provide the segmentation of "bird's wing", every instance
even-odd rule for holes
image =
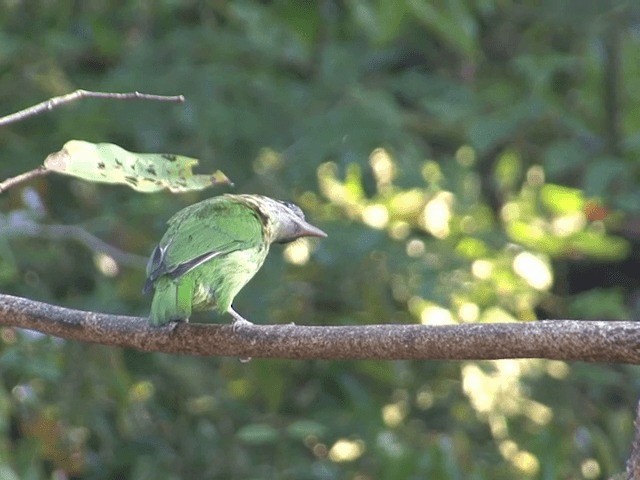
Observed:
[[[156,247],[147,266],[147,280],[144,291],[150,291],[156,279],[164,275],[177,278],[213,258],[236,251],[257,247],[263,240],[263,232],[261,220],[255,212],[247,206],[224,197],[214,197],[214,198],[200,202],[182,210],[169,220],[169,227],[162,240]]]

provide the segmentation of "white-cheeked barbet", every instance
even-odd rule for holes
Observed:
[[[272,243],[287,243],[305,236],[326,237],[323,231],[307,222],[301,209],[294,204],[259,195],[233,195],[227,194],[202,201],[181,210],[168,221],[168,230],[154,250],[147,266],[147,278],[144,288],[145,293],[155,290],[150,312],[150,323],[157,326],[180,320],[188,321],[192,311],[214,309],[221,313],[228,312],[234,317],[234,321],[247,321],[232,308],[233,299],[262,266]]]

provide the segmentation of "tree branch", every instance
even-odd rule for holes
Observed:
[[[32,170],[16,176],[12,177],[0,182],[0,194],[16,185],[27,181],[37,177],[46,175],[51,172],[43,166],[40,166]]]
[[[145,318],[122,316],[73,310],[8,295],[0,295],[0,325],[30,329],[62,338],[150,351],[193,355],[304,359],[386,359],[460,360],[518,358],[542,358],[572,361],[601,362],[640,364],[640,322],[577,321],[567,320],[515,323],[473,324],[437,326],[407,325],[327,326],[266,325],[242,326],[234,330],[230,324],[219,325],[178,323],[159,328],[150,327]]]
[[[8,238],[21,237],[44,238],[57,241],[74,241],[83,245],[93,252],[107,255],[114,259],[118,264],[138,269],[144,269],[149,258],[120,250],[120,249],[107,243],[81,227],[74,225],[57,225],[41,224],[28,217],[16,215],[8,215],[6,221],[0,214],[0,229]]]
[[[80,89],[68,94],[61,96],[55,97],[15,113],[0,118],[0,126],[20,121],[25,119],[53,109],[59,106],[84,98],[97,98],[121,100],[133,100],[135,99],[146,100],[183,103],[185,99],[183,95],[172,96],[168,96],[148,94],[137,92],[121,93],[101,92],[89,91]]]

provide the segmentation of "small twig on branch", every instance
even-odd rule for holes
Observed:
[[[25,182],[37,177],[46,175],[50,173],[44,166],[40,166],[35,169],[16,176],[5,180],[0,183],[0,194],[18,184]]]
[[[61,105],[69,103],[84,98],[96,98],[120,100],[135,100],[133,99],[181,103],[185,100],[183,95],[169,96],[146,94],[138,92],[122,93],[98,92],[79,89],[69,94],[52,98],[33,106],[20,111],[0,118],[0,126],[23,120],[25,119],[53,109]]]
[[[15,122],[28,118],[53,109],[61,105],[69,103],[84,98],[96,98],[120,100],[146,100],[166,102],[184,102],[185,99],[183,95],[169,96],[146,94],[138,92],[121,93],[101,92],[89,91],[80,89],[69,94],[52,98],[33,106],[20,111],[0,118],[0,127]],[[0,193],[2,193],[10,188],[39,176],[43,176],[51,173],[44,166],[40,166],[35,169],[0,182]]]
[[[8,220],[3,222],[2,216],[0,219],[0,226],[7,237],[18,237],[23,236],[41,238],[58,241],[75,241],[81,243],[93,252],[105,254],[112,258],[118,263],[122,265],[138,269],[144,269],[148,258],[123,251],[103,241],[80,226],[72,225],[53,225],[41,224],[29,218],[22,216],[14,215],[8,216]]]
[[[140,269],[144,269],[147,263],[148,258],[121,250],[105,242],[81,227],[73,225],[40,225],[40,233],[42,237],[54,240],[74,240],[84,245],[92,251],[98,253],[102,253],[112,258],[119,264],[130,267]]]
[[[29,329],[63,338],[148,351],[194,355],[302,359],[367,359],[478,360],[516,358],[540,358],[575,361],[640,364],[640,322],[581,321],[567,320],[513,323],[443,325],[439,326],[409,325],[325,326],[273,325],[243,326],[234,330],[231,325],[177,323],[159,328],[151,327],[145,318],[121,316],[73,310],[8,295],[0,295],[0,325]]]

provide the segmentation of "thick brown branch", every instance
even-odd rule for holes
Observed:
[[[577,321],[569,320],[500,324],[468,324],[444,326],[398,325],[343,326],[337,327],[278,325],[240,327],[235,332],[231,325],[175,324],[160,328],[149,327],[146,319],[72,310],[13,296],[0,295],[0,325],[30,329],[63,338],[151,351],[194,355],[305,359],[441,359],[452,360],[518,358],[542,358],[574,361],[628,363],[640,364],[640,322]]]
[[[137,92],[122,93],[100,92],[90,91],[79,89],[69,94],[52,98],[33,106],[20,111],[0,118],[0,126],[23,120],[29,117],[37,115],[43,112],[51,110],[61,105],[69,103],[84,98],[97,98],[121,100],[135,100],[133,99],[183,103],[185,98],[181,95],[173,96],[168,96],[148,94]]]

